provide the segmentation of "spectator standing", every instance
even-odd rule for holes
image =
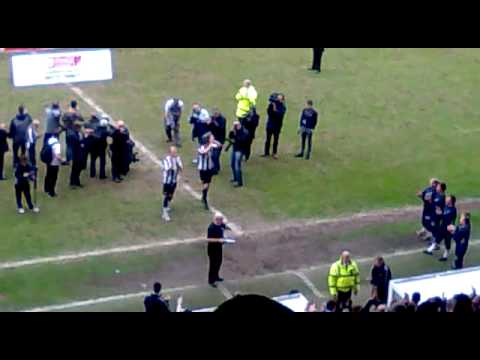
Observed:
[[[452,269],[462,269],[464,264],[464,258],[467,251],[469,242],[471,229],[470,218],[470,213],[462,213],[459,224],[458,226],[450,225],[446,229],[453,235],[453,239],[456,245],[455,254],[456,258],[452,266]]]
[[[73,154],[73,150],[74,144],[68,141],[74,141],[75,137],[71,135],[76,132],[75,128],[75,124],[80,122],[81,123],[85,122],[79,110],[78,104],[76,100],[71,100],[69,108],[64,114],[62,118],[63,127],[66,133],[67,162],[70,163],[73,159],[74,155]]]
[[[56,136],[48,137],[47,143],[45,148],[46,152],[50,152],[51,154],[46,164],[47,165],[46,174],[44,182],[44,191],[52,198],[58,196],[55,190],[58,177],[59,169],[63,161],[61,154],[61,145],[56,134]]]
[[[206,134],[206,136],[202,137],[202,143],[197,152],[197,168],[199,172],[200,179],[202,183],[202,202],[204,205],[205,210],[209,210],[208,201],[208,193],[211,181],[214,175],[214,170],[213,153],[214,149],[220,146],[218,142],[216,142],[214,136],[211,134]]]
[[[145,312],[150,313],[158,313],[163,314],[170,313],[169,304],[167,300],[160,294],[162,287],[161,283],[156,282],[153,287],[153,293],[150,295],[145,297],[144,302]]]
[[[300,119],[300,123],[299,132],[301,136],[301,151],[295,157],[303,158],[305,152],[305,148],[306,142],[308,142],[308,146],[305,159],[308,160],[310,159],[312,147],[312,139],[313,133],[316,127],[318,119],[318,115],[317,111],[313,107],[313,100],[307,100],[305,109],[302,112]]]
[[[340,259],[331,266],[328,278],[328,285],[331,295],[337,300],[337,311],[341,312],[345,308],[349,307],[351,304],[351,299],[352,293],[357,296],[360,285],[360,273],[357,264],[351,258],[350,252],[345,250],[341,254]]]
[[[216,141],[221,145],[213,150],[214,172],[217,175],[220,171],[221,166],[220,163],[220,159],[223,147],[226,137],[226,119],[218,109],[214,109],[211,118],[209,125],[209,130],[213,135]]]
[[[372,286],[372,294],[374,290],[377,295],[378,299],[382,304],[386,304],[388,295],[389,283],[392,277],[391,271],[384,261],[383,257],[377,256],[375,260],[371,269],[371,278],[370,282]]]
[[[180,122],[182,113],[184,108],[184,104],[182,100],[178,98],[171,98],[166,102],[165,107],[164,122],[165,120],[165,130],[167,137],[167,142],[174,142],[176,147],[181,147],[180,134]],[[172,137],[172,130],[173,132],[173,140]]]
[[[322,59],[325,48],[313,48],[313,59],[312,66],[310,70],[315,71],[318,73],[322,72],[321,71],[321,69]]]
[[[62,112],[60,106],[58,102],[54,102],[50,107],[47,107],[45,111],[46,115],[45,128],[44,141],[44,145],[48,143],[48,139],[52,137],[56,137],[58,141],[62,130],[61,120],[62,116]]]
[[[432,178],[430,181],[430,185],[422,191],[417,193],[417,196],[422,200],[423,204],[422,219],[421,217],[422,228],[417,232],[417,236],[426,240],[432,237],[432,233],[434,230],[435,221],[434,223],[435,207],[433,201],[437,186],[440,183],[438,179]]]
[[[6,129],[6,124],[4,123],[0,123],[0,181],[6,180],[6,178],[4,175],[4,163],[5,155],[9,150],[8,142],[7,140],[8,136],[8,132]]]
[[[26,147],[28,154],[28,158],[31,165],[35,167],[36,165],[36,145],[37,141],[40,137],[39,130],[40,123],[38,119],[34,119],[32,123],[29,127],[27,131],[27,136]]]
[[[285,96],[282,94],[273,94],[270,99],[270,102],[267,110],[268,116],[266,127],[266,137],[264,153],[263,157],[270,157],[270,147],[272,136],[273,138],[273,143],[272,156],[274,159],[278,159],[278,147],[279,139],[283,125],[283,121],[287,110],[285,104]]]
[[[30,180],[34,181],[36,176],[34,167],[29,164],[26,155],[21,155],[18,163],[15,169],[15,190],[17,207],[17,211],[20,215],[25,213],[24,207],[23,209],[22,195],[24,195],[29,209],[35,213],[39,213],[39,209],[32,203],[30,189]]]
[[[19,161],[19,151],[23,157],[26,153],[27,131],[32,123],[32,119],[23,105],[18,106],[18,112],[15,117],[11,120],[10,124],[10,128],[8,134],[12,140],[13,156],[13,168],[15,168]]]
[[[233,176],[232,182],[234,185],[234,187],[243,187],[242,167],[242,160],[246,152],[249,145],[249,135],[247,130],[243,127],[239,121],[235,121],[233,125],[233,129],[229,134],[229,139],[233,147],[231,157],[231,165]]]

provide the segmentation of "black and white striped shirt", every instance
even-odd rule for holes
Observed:
[[[197,165],[198,170],[203,171],[212,170],[214,167],[214,163],[212,160],[213,149],[217,147],[217,145],[215,144],[205,144],[207,145],[202,145],[198,150],[198,154],[197,158],[198,166]]]
[[[177,180],[179,171],[183,170],[183,165],[180,156],[172,157],[171,155],[167,155],[162,161],[163,177],[163,183],[171,185],[177,183]]]

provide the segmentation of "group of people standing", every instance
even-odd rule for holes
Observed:
[[[452,238],[456,244],[455,253],[455,260],[452,265],[453,269],[462,269],[464,257],[467,252],[471,229],[470,220],[470,213],[466,212],[462,213],[459,220],[458,225],[456,225],[457,218],[456,197],[453,195],[446,195],[447,184],[438,180],[439,179],[432,178],[428,187],[416,194],[423,202],[422,220],[421,218],[422,228],[417,233],[418,237],[431,243],[424,253],[432,256],[434,251],[440,249],[440,244],[444,241],[444,251],[439,261],[446,262],[450,253]]]
[[[232,174],[231,184],[237,188],[244,186],[244,180],[242,172],[242,162],[250,160],[252,147],[261,118],[257,112],[257,105],[258,93],[251,81],[247,79],[235,95],[237,103],[236,116],[227,137],[227,119],[218,109],[214,109],[211,116],[207,109],[198,103],[194,103],[189,118],[189,123],[192,128],[191,138],[193,142],[197,142],[193,163],[197,168],[202,186],[202,202],[205,208],[209,210],[208,199],[208,192],[213,178],[221,171],[220,160],[223,151],[228,152],[231,148],[230,163]],[[179,173],[184,168],[176,149],[182,146],[180,132],[181,117],[185,106],[183,101],[179,98],[171,98],[165,103],[164,122],[167,143],[174,144],[162,161],[164,194],[163,220],[170,221],[168,204],[172,201]],[[285,94],[275,93],[270,96],[267,110],[266,135],[263,157],[269,157],[271,153],[273,159],[278,159],[279,140],[287,110]],[[310,159],[312,148],[312,135],[317,125],[318,117],[318,112],[314,109],[312,100],[308,100],[300,116],[299,131],[301,138],[301,151],[294,156]]]
[[[100,114],[92,114],[90,120],[85,120],[81,114],[76,100],[72,100],[67,110],[63,112],[58,101],[53,103],[45,109],[45,129],[43,137],[43,142],[40,152],[40,159],[45,165],[46,169],[44,183],[44,192],[52,198],[57,196],[56,186],[61,166],[70,166],[70,185],[71,189],[83,187],[80,181],[81,172],[87,168],[88,158],[90,158],[90,177],[94,179],[97,175],[97,160],[99,160],[99,176],[101,180],[107,179],[106,172],[106,164],[108,148],[108,138],[112,138],[110,148],[112,180],[116,182],[121,182],[124,176],[128,175],[130,163],[136,160],[133,150],[134,144],[123,121],[115,122]],[[9,151],[8,138],[12,139],[13,163],[17,204],[17,210],[21,215],[25,212],[23,207],[22,194],[26,199],[28,207],[35,212],[39,211],[38,207],[32,201],[30,193],[30,180],[34,185],[36,191],[38,169],[37,164],[37,142],[41,139],[40,128],[40,121],[32,118],[25,107],[20,105],[16,116],[12,119],[8,131],[5,124],[0,124],[0,180],[6,180],[4,172],[4,154]],[[62,143],[60,139],[62,133],[65,133],[66,158],[62,154]]]

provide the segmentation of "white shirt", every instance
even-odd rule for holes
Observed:
[[[51,146],[52,150],[52,161],[50,165],[53,166],[60,166],[61,164],[60,155],[61,157],[61,146],[59,140],[54,137],[53,137],[48,140],[48,144]]]
[[[172,98],[167,101],[165,105],[165,113],[168,114],[170,110],[170,109],[174,103],[174,99]],[[183,112],[184,105],[183,101],[179,99],[178,103],[180,108],[182,109]]]
[[[207,123],[210,118],[210,116],[207,110],[203,108],[202,108],[198,114],[192,112],[192,117],[197,119],[200,122]]]

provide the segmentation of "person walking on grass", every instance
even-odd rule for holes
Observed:
[[[282,94],[273,94],[270,98],[270,102],[267,110],[268,116],[266,127],[266,139],[265,144],[264,153],[261,157],[270,157],[270,147],[272,136],[273,138],[273,143],[272,156],[274,159],[278,159],[278,149],[279,139],[283,125],[283,122],[287,109],[285,105],[285,96]]]
[[[373,265],[371,269],[371,276],[370,283],[372,286],[372,298],[375,293],[380,303],[385,304],[387,303],[389,284],[392,277],[391,271],[384,261],[383,257],[379,256],[375,258]]]
[[[166,102],[165,107],[164,119],[165,123],[165,131],[167,138],[168,143],[174,142],[177,147],[181,147],[180,136],[180,122],[182,113],[184,108],[184,104],[182,100],[178,98],[171,98]],[[171,136],[173,131],[173,137]]]
[[[421,220],[422,228],[418,231],[416,233],[418,237],[424,240],[427,240],[433,236],[432,233],[434,230],[435,221],[434,223],[435,207],[433,201],[437,186],[441,182],[437,179],[433,177],[430,181],[430,185],[422,191],[417,192],[417,196],[422,200],[423,204],[423,208]]]
[[[233,177],[231,181],[235,187],[243,187],[242,166],[242,160],[248,150],[249,142],[249,134],[247,130],[243,127],[239,121],[235,121],[233,125],[233,129],[229,132],[229,140],[233,147],[231,157],[231,166]]]
[[[208,199],[208,193],[211,181],[214,174],[215,164],[213,160],[213,153],[215,149],[221,146],[215,139],[211,133],[207,133],[202,137],[201,141],[201,145],[198,149],[197,156],[197,168],[199,172],[200,179],[202,183],[202,202],[204,206],[205,210],[209,210]]]
[[[305,148],[306,142],[308,142],[308,146],[305,159],[308,160],[310,159],[312,147],[312,136],[317,124],[318,119],[318,115],[317,111],[313,107],[313,100],[307,100],[305,109],[302,112],[300,119],[299,133],[301,136],[301,151],[295,156],[298,158],[303,158],[305,153]]]
[[[351,260],[351,255],[349,251],[345,250],[341,253],[340,259],[331,265],[328,277],[328,285],[331,296],[337,301],[337,311],[341,312],[346,308],[350,308],[352,300],[351,302],[352,293],[357,296],[360,285],[360,274],[359,269],[355,261]]]
[[[313,48],[313,57],[312,66],[309,70],[315,71],[318,73],[322,72],[321,71],[322,59],[325,48]]]
[[[30,190],[30,185],[29,181],[35,181],[36,172],[34,167],[28,163],[27,156],[23,155],[19,157],[19,162],[15,169],[15,191],[17,207],[17,212],[20,214],[24,214],[25,212],[23,205],[22,196],[23,195],[27,203],[29,209],[35,213],[39,213],[39,208],[32,202]]]
[[[448,260],[448,256],[451,248],[451,243],[452,235],[447,229],[449,225],[454,225],[457,217],[457,210],[455,206],[456,202],[456,197],[453,195],[451,195],[446,198],[446,205],[443,211],[442,217],[439,221],[439,225],[437,228],[433,237],[433,240],[429,247],[423,252],[428,255],[433,255],[433,251],[438,248],[442,241],[444,241],[444,251],[442,257],[438,260],[444,262]]]
[[[471,230],[471,226],[470,219],[471,215],[467,212],[468,213],[462,213],[458,226],[452,225],[447,226],[447,230],[451,233],[456,245],[455,252],[456,257],[451,269],[462,269],[464,265],[464,258],[468,249],[469,242]]]
[[[224,235],[224,230],[231,230],[224,222],[223,214],[217,213],[214,215],[213,222],[209,226],[207,232],[207,239],[208,243],[207,248],[207,253],[209,260],[208,282],[210,286],[217,287],[217,282],[221,282],[224,280],[219,275],[223,259],[223,245],[226,241]]]
[[[192,126],[192,143],[196,139],[198,140],[199,148],[202,144],[202,140],[205,134],[209,132],[210,115],[209,112],[198,103],[194,103],[192,108],[192,112],[190,116],[190,123]],[[193,164],[197,164],[197,156],[195,156],[192,162]]]
[[[168,222],[171,220],[169,215],[170,209],[169,205],[173,199],[174,194],[177,186],[178,177],[179,173],[183,171],[183,165],[180,157],[177,153],[177,149],[175,146],[171,146],[168,153],[161,162],[161,166],[163,171],[163,196],[164,194],[163,207],[162,218]]]
[[[69,109],[64,113],[62,119],[63,127],[65,131],[66,135],[66,144],[67,158],[66,160],[68,164],[73,161],[74,156],[73,152],[74,144],[70,141],[75,141],[74,133],[76,132],[75,128],[75,124],[79,122],[83,124],[84,120],[79,110],[78,104],[76,100],[71,100]]]

